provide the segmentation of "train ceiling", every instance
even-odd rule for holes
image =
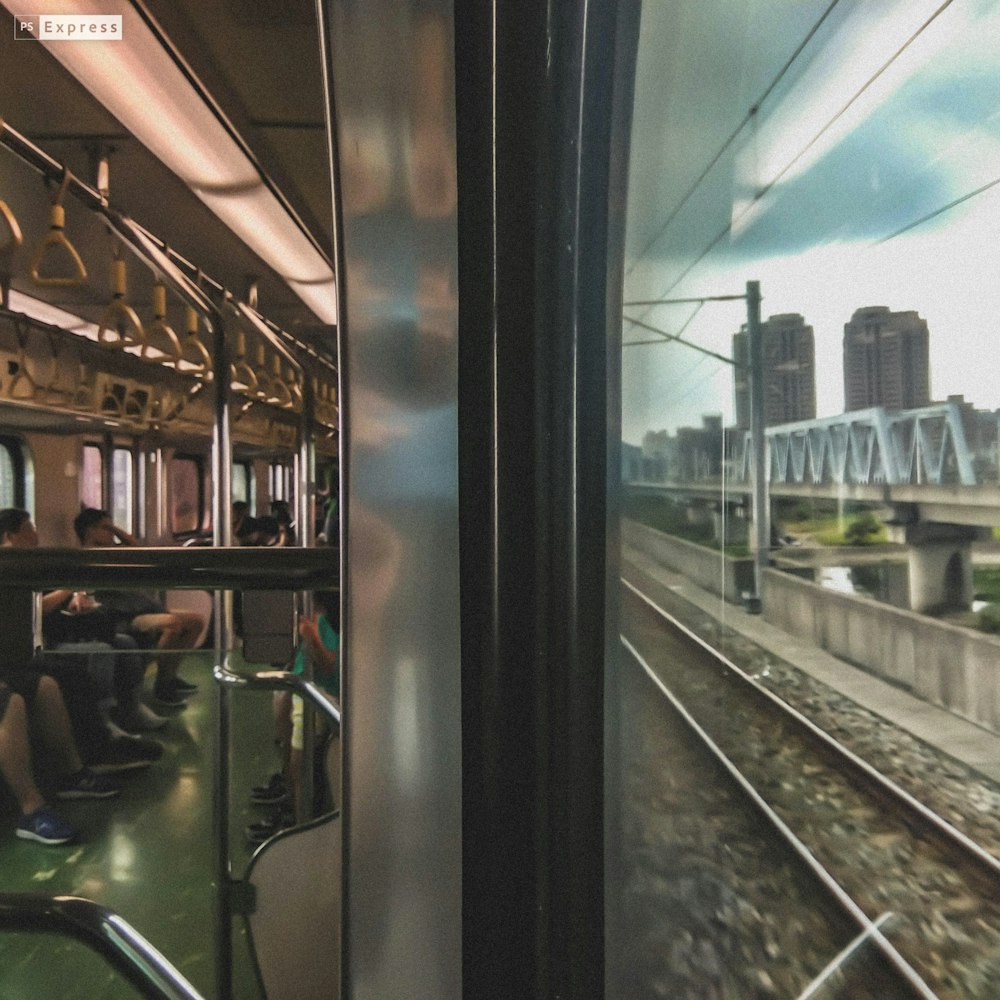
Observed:
[[[112,0],[101,4],[101,14],[141,10],[167,38],[303,224],[323,255],[331,256],[333,221],[320,52],[312,0],[139,0],[131,5]],[[0,117],[87,183],[96,187],[99,152],[109,153],[110,205],[137,221],[240,298],[256,278],[260,312],[299,338],[332,356],[332,332],[279,275],[213,214],[185,183],[137,140],[40,42],[16,41],[5,27],[0,32]],[[96,322],[111,295],[110,260],[115,244],[96,217],[67,197],[66,232],[87,264],[89,278],[85,286],[37,289],[29,277],[31,256],[48,229],[51,194],[39,174],[0,148],[0,194],[17,216],[26,240],[12,265],[13,287]],[[129,261],[129,302],[149,314],[153,279],[140,264]],[[180,326],[180,305],[172,303],[174,325]],[[128,79],[115,82],[128,89]]]

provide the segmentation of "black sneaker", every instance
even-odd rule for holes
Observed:
[[[64,777],[55,791],[56,798],[65,800],[78,799],[100,799],[113,797],[119,795],[121,790],[120,786],[107,778],[96,774],[86,767],[73,775]]]
[[[178,675],[174,680],[173,685],[174,692],[183,696],[187,696],[193,694],[198,691],[198,685],[185,680]]]
[[[250,794],[250,801],[255,804],[262,805],[278,805],[287,801],[288,795],[284,777],[281,773],[273,773],[267,784],[253,787]]]
[[[87,764],[92,771],[98,774],[117,772],[148,767],[154,761],[159,759],[163,753],[163,747],[154,741],[138,737],[123,736],[111,738],[88,758]]]
[[[186,698],[176,687],[156,686],[153,693],[153,700],[158,706],[174,708],[183,708],[186,704]]]

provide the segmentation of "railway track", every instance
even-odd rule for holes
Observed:
[[[885,937],[935,996],[945,998],[1000,996],[1000,862],[830,738],[688,632],[633,585],[624,584],[622,631],[658,682],[671,691],[780,818],[871,921],[890,911],[895,917]]]

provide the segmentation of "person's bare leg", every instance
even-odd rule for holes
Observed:
[[[48,675],[44,675],[40,678],[38,690],[33,706],[32,715],[33,727],[39,739],[53,756],[61,773],[69,775],[76,774],[84,767],[74,740],[70,721],[61,692],[56,681]]]
[[[41,808],[46,803],[35,783],[32,772],[30,746],[28,739],[27,714],[24,700],[20,695],[12,694],[0,725],[0,772],[13,793],[23,814],[28,815]]]
[[[171,689],[177,676],[181,660],[185,652],[193,650],[204,626],[202,617],[192,612],[169,612],[171,621],[163,627],[157,646],[160,651],[157,660],[157,674],[156,687]]]

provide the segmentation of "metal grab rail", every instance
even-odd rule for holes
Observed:
[[[337,589],[338,558],[336,549],[285,547],[119,547],[103,549],[51,548],[20,549],[9,547],[0,548],[0,588],[23,588],[38,590],[50,587],[64,587],[83,590],[106,589],[284,590]]]
[[[16,931],[40,933],[50,932],[74,938],[99,954],[120,973],[148,1000],[205,1000],[201,995],[168,960],[119,915],[93,901],[73,896],[50,896],[26,893],[0,893],[0,932]]]
[[[341,721],[341,712],[339,706],[329,700],[320,687],[302,675],[286,671],[263,671],[253,674],[236,672],[223,665],[216,664],[213,668],[213,677],[219,683],[230,687],[251,690],[290,690],[311,702],[339,726]]]

